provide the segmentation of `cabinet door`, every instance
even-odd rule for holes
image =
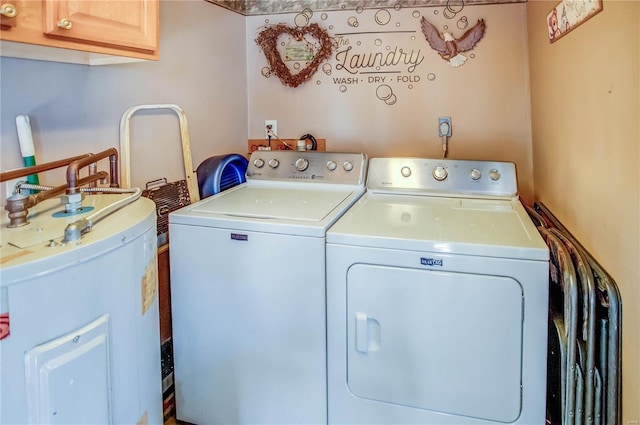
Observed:
[[[102,44],[120,46],[145,50],[157,50],[158,5],[158,0],[113,0],[109,1],[101,0],[90,1],[56,0],[46,0],[44,10],[44,34]]]

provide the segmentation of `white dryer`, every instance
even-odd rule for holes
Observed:
[[[193,423],[256,424],[307,424],[326,423],[326,337],[325,240],[326,230],[365,192],[366,158],[363,154],[343,153],[276,151],[256,151],[251,155],[245,183],[172,213],[169,220],[173,330],[177,419]]]
[[[513,163],[406,158],[379,158],[370,160],[366,194],[327,232],[328,419],[331,424],[373,423],[466,424],[509,423],[526,425],[545,424],[548,282],[548,249],[518,199],[515,167]]]

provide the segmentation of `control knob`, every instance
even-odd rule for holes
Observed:
[[[305,171],[309,166],[309,162],[307,159],[303,158],[298,158],[295,163],[295,168],[299,171]]]
[[[343,163],[343,167],[345,171],[349,172],[353,170],[353,164],[349,161],[347,161]]]
[[[479,180],[481,176],[481,173],[479,169],[475,168],[470,171],[470,175],[469,175],[472,180]]]
[[[443,166],[437,166],[433,171],[433,175],[434,179],[438,181],[442,181],[446,179],[448,175],[448,173],[447,169]]]
[[[501,176],[500,172],[497,169],[493,169],[489,171],[489,178],[494,181],[495,181],[499,180]]]
[[[410,167],[406,166],[403,166],[401,169],[401,175],[404,177],[409,177],[412,173]]]
[[[268,164],[273,169],[277,168],[279,165],[279,160],[278,160],[274,158],[270,160]]]
[[[265,163],[263,159],[259,158],[258,158],[254,160],[253,163],[256,168],[261,168],[263,167]]]
[[[327,162],[326,166],[329,171],[335,171],[337,167],[337,163],[335,161],[331,160]]]

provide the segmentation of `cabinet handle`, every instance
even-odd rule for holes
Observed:
[[[15,6],[9,3],[5,3],[0,6],[0,13],[4,16],[9,18],[13,18],[17,15],[17,11]]]
[[[72,21],[68,18],[64,18],[60,20],[57,25],[61,28],[67,30],[68,30],[72,29],[73,25]]]

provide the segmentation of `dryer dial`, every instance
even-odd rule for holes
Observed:
[[[443,166],[437,166],[433,171],[433,177],[438,181],[442,181],[446,179],[448,175],[448,173],[447,169]]]
[[[335,161],[331,160],[327,162],[326,166],[329,171],[333,171],[336,170],[337,166],[337,164]]]
[[[274,158],[270,160],[268,164],[273,169],[277,168],[279,165],[279,160],[278,160]]]
[[[489,171],[489,178],[494,181],[495,181],[499,180],[501,176],[500,172],[497,169],[493,169]]]
[[[261,168],[263,167],[265,163],[263,159],[259,158],[253,161],[254,166],[257,168]]]
[[[404,177],[409,177],[412,173],[411,168],[407,166],[403,166],[401,169],[401,175]]]
[[[481,173],[479,169],[475,168],[471,170],[469,175],[472,180],[479,180],[481,176]]]
[[[343,163],[343,167],[345,171],[349,172],[353,170],[354,166],[353,165],[350,161],[347,161]]]

